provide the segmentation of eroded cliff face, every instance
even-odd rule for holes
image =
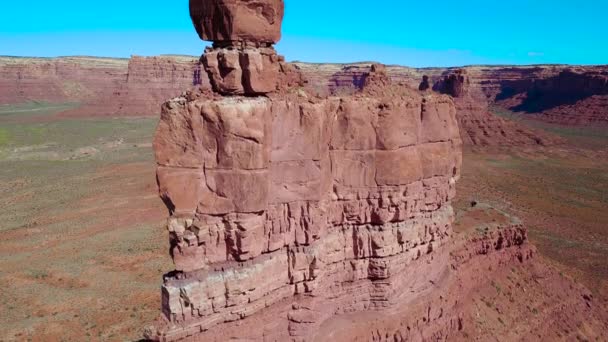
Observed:
[[[130,59],[121,59],[82,57],[40,58],[22,58],[0,57],[0,104],[12,104],[33,101],[64,102],[79,103],[79,108],[62,114],[68,116],[97,116],[158,115],[160,106],[168,97],[177,96],[187,89],[199,86],[210,87],[207,75],[203,71],[197,58],[176,56],[154,57],[142,57],[134,56]]]
[[[31,101],[68,102],[89,101],[101,96],[110,96],[125,81],[127,72],[128,60],[124,59],[88,58],[67,57],[54,59],[50,58],[22,58],[0,57],[0,103],[5,104],[21,103]]]
[[[568,125],[604,125],[608,120],[606,109],[607,94],[606,81],[608,73],[606,66],[564,66],[548,65],[546,66],[494,67],[490,66],[476,66],[460,68],[426,68],[418,69],[396,66],[387,67],[387,70],[393,81],[407,84],[413,87],[418,85],[424,76],[428,77],[432,84],[444,82],[446,78],[464,71],[468,80],[472,97],[478,107],[490,104],[523,114],[542,121]],[[361,87],[363,74],[370,69],[368,65],[359,64],[347,65],[327,65],[319,66],[300,63],[299,65],[311,82],[313,87],[331,93],[350,92]],[[525,137],[532,131],[522,135],[516,133],[522,126],[497,119],[492,115],[484,115],[474,120],[484,121],[485,130],[496,131],[512,131],[508,139],[497,136],[495,142],[490,135],[487,139],[490,145],[534,145],[536,140]],[[470,144],[467,138],[463,136],[464,144]],[[476,127],[464,126],[465,131]],[[457,114],[460,121],[460,110]],[[540,139],[547,140],[547,136]],[[456,97],[462,97],[459,93]]]
[[[497,104],[515,111],[538,116],[545,121],[570,125],[576,125],[603,124],[608,123],[608,109],[605,105],[608,101],[608,71],[596,67],[582,68],[578,67],[553,70],[532,70],[530,75],[516,79],[510,79],[496,80],[487,84],[494,84],[498,83],[500,87],[493,99]]]
[[[296,82],[297,69],[286,66],[267,43],[267,31],[250,31],[226,46],[225,40],[206,51],[202,59],[215,93],[195,91],[165,103],[154,143],[158,167],[157,174],[160,193],[171,214],[168,223],[172,255],[177,271],[165,277],[162,291],[163,321],[147,333],[149,338],[169,341],[187,338],[205,339],[221,331],[233,335],[223,324],[261,315],[260,311],[279,310],[286,325],[275,332],[277,337],[310,340],[322,323],[338,313],[389,308],[403,290],[403,275],[424,257],[440,251],[451,236],[454,214],[450,204],[461,168],[461,145],[454,105],[449,96],[416,91],[405,85],[393,85],[383,66],[376,65],[365,75],[362,90],[347,96],[320,97],[311,95]],[[239,11],[232,1],[219,2],[225,17],[254,22],[263,11]],[[204,27],[198,32],[234,32],[233,21],[212,22],[221,27]],[[198,11],[193,16],[194,24],[211,22]],[[291,303],[291,309],[284,310],[284,303]],[[219,13],[213,12],[207,15],[216,19]]]
[[[211,100],[178,98],[165,104],[155,141],[160,191],[172,214],[169,223],[172,253],[178,273],[165,279],[163,290],[163,310],[168,325],[155,336],[170,340],[205,332],[224,322],[240,320],[281,301],[303,296],[313,299],[320,306],[330,304],[332,308],[314,320],[319,325],[335,311],[365,310],[384,307],[401,289],[400,281],[392,279],[422,256],[440,249],[450,235],[453,211],[449,203],[454,194],[461,163],[461,146],[453,103],[449,97],[435,94],[421,94],[407,87],[391,86],[385,73],[372,73],[364,91],[347,97],[314,98],[305,94],[262,97],[225,97]],[[302,329],[296,328],[299,318],[293,318],[294,325],[284,334],[309,338],[314,330],[310,321]],[[296,310],[288,315],[308,315]]]
[[[442,93],[451,96],[456,108],[456,116],[459,123],[461,135],[464,145],[472,147],[543,146],[556,143],[557,139],[541,132],[529,129],[518,123],[501,118],[491,113],[487,96],[468,72],[468,69],[455,69],[447,71],[440,69],[414,69],[398,67],[387,67],[386,70],[393,82],[417,88],[421,91]],[[369,66],[354,65],[344,67],[328,79],[327,88],[329,93],[338,94],[351,94],[361,89],[365,84],[366,73],[370,70]],[[308,86],[312,89],[317,89],[322,86],[319,79],[315,79],[315,83]],[[303,69],[307,75],[313,71],[304,67]]]
[[[542,146],[556,144],[558,139],[540,131],[531,129],[515,122],[500,117],[490,112],[488,102],[484,93],[478,88],[472,86],[471,78],[466,69],[457,69],[441,77],[433,86],[433,90],[442,93],[452,96],[455,104],[462,137],[464,144],[471,146]]]
[[[466,340],[499,336],[540,338],[539,329],[550,327],[544,337],[573,337],[583,322],[575,317],[585,314],[585,336],[604,337],[605,312],[592,309],[589,291],[557,278],[556,273],[534,259],[535,249],[527,243],[526,228],[515,219],[499,211],[473,207],[471,217],[463,222],[477,222],[481,216],[494,219],[460,232],[453,227],[455,216],[451,203],[460,174],[462,141],[457,117],[460,112],[462,126],[475,127],[493,140],[492,134],[505,136],[506,122],[490,123],[484,94],[473,83],[465,70],[418,79],[417,84],[388,77],[393,68],[377,65],[366,67],[351,90],[326,96],[312,82],[305,83],[301,68],[284,62],[273,47],[282,15],[282,1],[191,0],[192,20],[201,38],[215,40],[201,60],[212,88],[199,87],[165,103],[154,141],[159,192],[169,212],[170,253],[176,269],[164,276],[162,287],[162,314],[154,326],[146,329],[146,338],[162,341],[222,341],[232,339],[264,341],[347,341],[360,340],[389,341]],[[486,297],[477,295],[498,288],[492,279],[511,281],[505,299],[518,309],[509,313],[518,326],[531,329],[526,331],[481,327],[479,301],[487,303]],[[517,294],[522,282],[536,281],[540,271],[548,279],[533,295]],[[536,319],[525,315],[529,300],[552,304]],[[462,135],[472,144],[486,143],[468,130]],[[568,308],[563,307],[559,291],[568,292]],[[501,127],[502,131],[490,131],[487,127]],[[544,284],[556,290],[544,292]],[[564,336],[561,326],[570,327]],[[262,22],[260,30],[251,23]],[[210,13],[203,4],[214,6]]]

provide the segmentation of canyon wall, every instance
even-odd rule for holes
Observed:
[[[62,102],[79,102],[81,106],[66,115],[157,115],[164,99],[178,95],[186,89],[201,86],[208,89],[211,85],[203,66],[196,57],[178,56],[144,57],[135,56],[130,59],[120,59],[85,57],[39,58],[0,57],[0,105],[35,101]],[[538,66],[475,66],[460,68],[423,68],[419,69],[397,66],[387,66],[386,70],[393,82],[404,84],[417,88],[424,75],[428,77],[430,87],[444,77],[461,69],[467,72],[474,99],[478,107],[497,106],[541,120],[554,123],[570,125],[608,124],[608,88],[606,84],[608,66],[570,66],[542,65]],[[307,87],[312,93],[324,95],[333,94],[351,94],[362,87],[364,77],[372,63],[342,64],[320,64],[294,63],[293,67],[299,69],[308,83]],[[495,145],[506,142],[513,144],[535,144],[535,139],[525,138],[530,134],[519,135],[512,124],[507,124],[506,131],[516,131],[512,139],[485,139]],[[474,120],[484,122],[485,130],[500,132],[505,121],[488,112]],[[466,145],[472,143],[468,137],[463,136]]]
[[[0,57],[0,103],[4,104],[19,103],[30,101],[68,102],[90,101],[100,97],[110,96],[120,88],[126,80],[129,61],[125,59],[121,59],[78,57],[70,57],[53,59],[37,58],[22,58]]]
[[[38,58],[26,58],[0,57],[0,104],[13,104],[34,101],[80,103],[79,108],[64,114],[67,115],[100,116],[109,115],[157,115],[161,104],[169,97],[178,95],[186,89],[195,86],[210,86],[207,76],[201,69],[198,59],[193,57],[168,56],[156,57],[141,57],[135,56],[130,59],[121,59],[82,57]]]
[[[608,66],[598,66],[540,65],[536,66],[472,66],[460,68],[427,68],[417,69],[398,66],[390,66],[386,69],[393,80],[413,86],[417,86],[424,76],[428,77],[431,85],[438,82],[444,77],[460,70],[466,70],[474,99],[480,105],[490,104],[516,112],[527,114],[536,119],[559,124],[573,125],[608,124],[607,93]],[[317,74],[315,65],[299,64],[306,76],[311,75],[312,88],[331,93],[347,92],[360,88],[362,75],[369,69],[369,64],[335,65],[325,65]],[[501,126],[500,121],[489,124],[496,128]],[[527,139],[520,137],[514,143],[519,144]]]

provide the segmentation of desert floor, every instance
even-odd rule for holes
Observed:
[[[151,140],[158,118],[62,118],[59,113],[79,107],[77,103],[54,104],[29,103],[21,105],[0,106],[0,287],[0,340],[138,340],[143,328],[158,316],[160,304],[160,283],[162,274],[172,269],[164,223],[167,212],[157,196]],[[524,222],[530,230],[530,237],[546,260],[558,267],[565,275],[583,283],[600,298],[608,298],[608,140],[608,128],[568,128],[544,124],[519,117],[510,117],[524,123],[562,136],[565,143],[560,146],[538,149],[465,150],[463,176],[458,186],[457,215],[462,215],[475,202],[479,205],[488,205]],[[474,225],[480,228],[493,222],[494,216],[457,219],[456,230],[463,229],[462,225]]]

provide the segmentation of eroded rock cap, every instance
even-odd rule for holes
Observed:
[[[237,42],[244,43],[273,44],[278,42],[281,37],[281,26],[284,14],[284,0],[190,0],[190,16],[199,36],[202,40],[211,41],[218,44],[231,44]]]

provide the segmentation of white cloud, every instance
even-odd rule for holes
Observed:
[[[528,52],[528,56],[531,57],[540,57],[544,56],[544,53],[542,52]]]

